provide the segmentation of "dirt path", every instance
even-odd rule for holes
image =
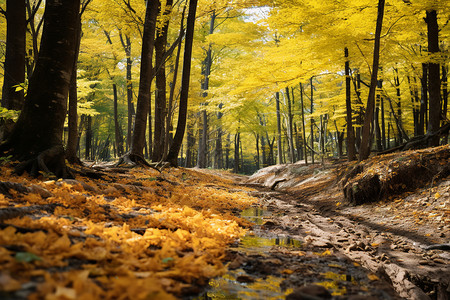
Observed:
[[[311,283],[320,284],[333,294],[335,299],[357,299],[370,296],[374,299],[450,299],[450,256],[448,251],[434,250],[425,250],[427,246],[448,242],[449,227],[445,223],[432,220],[418,225],[414,216],[404,215],[405,211],[395,207],[395,203],[380,203],[355,207],[342,205],[343,196],[334,174],[327,171],[314,175],[298,176],[299,180],[306,181],[302,189],[293,189],[282,185],[288,180],[278,171],[278,175],[273,178],[266,177],[260,182],[254,178],[245,182],[258,190],[252,194],[260,199],[259,207],[253,215],[246,216],[258,224],[253,229],[253,235],[278,241],[261,254],[261,246],[249,256],[246,249],[232,249],[230,259],[236,268],[244,266],[245,273],[241,272],[237,281],[252,282],[269,274],[281,279],[280,284],[281,290],[294,289]],[[444,180],[439,186],[439,192],[444,193],[450,189],[450,180]],[[297,247],[293,247],[285,241],[298,241]],[[242,299],[259,299],[258,297],[246,296]],[[448,197],[443,203],[448,204]],[[321,295],[312,293],[313,297]],[[308,299],[299,297],[294,299]],[[415,202],[421,202],[414,198]]]

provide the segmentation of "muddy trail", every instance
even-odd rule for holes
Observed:
[[[241,216],[251,221],[255,224],[247,235],[229,249],[227,256],[229,272],[224,276],[211,280],[207,291],[193,299],[450,299],[450,253],[447,245],[450,236],[449,209],[450,178],[446,177],[430,186],[400,195],[401,201],[392,199],[355,206],[345,202],[340,177],[335,167],[307,166],[299,164],[295,166],[277,166],[246,179],[241,177],[239,182],[256,190],[250,194],[259,198],[259,204],[242,212]],[[419,211],[426,211],[428,218],[419,215]]]

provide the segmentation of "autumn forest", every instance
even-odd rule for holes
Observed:
[[[146,0],[0,0],[0,299],[352,299],[359,296],[377,299],[447,299],[450,295],[448,240],[450,233],[450,161],[448,93],[450,6],[446,0]]]

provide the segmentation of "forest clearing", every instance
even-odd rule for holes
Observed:
[[[450,6],[446,0],[176,0],[0,0],[0,85],[0,299],[102,299],[439,299],[450,299],[450,164],[448,90]]]

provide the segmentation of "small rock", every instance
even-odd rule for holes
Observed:
[[[322,286],[316,285],[309,285],[294,289],[294,291],[290,294],[286,296],[286,300],[309,300],[326,299],[330,299],[333,297],[332,296],[327,289]]]

